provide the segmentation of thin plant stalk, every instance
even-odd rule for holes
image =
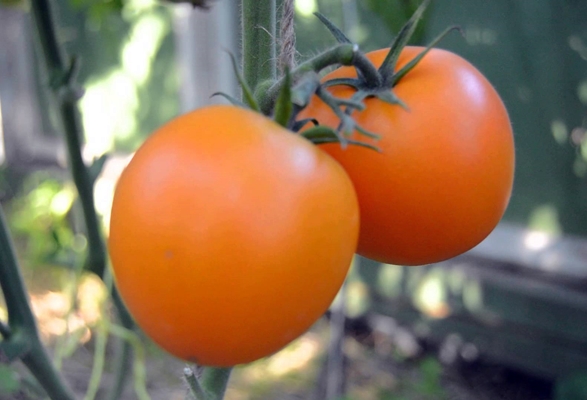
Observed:
[[[78,62],[74,57],[69,61],[65,52],[57,38],[55,21],[50,0],[31,0],[31,10],[38,39],[40,43],[50,80],[51,87],[55,93],[67,147],[69,165],[78,193],[86,229],[88,249],[85,267],[103,279],[107,266],[107,254],[103,234],[94,204],[94,178],[82,158],[81,150],[83,130],[77,105],[83,91],[75,84]],[[115,288],[112,289],[112,300],[117,310],[122,324],[129,329],[134,326],[132,319],[121,300]],[[120,381],[111,386],[114,392],[108,398],[118,398],[122,392],[123,384],[126,374],[120,374],[115,378]],[[125,365],[129,362],[128,357],[117,360]],[[123,349],[122,354],[129,356],[130,352]],[[126,342],[123,346],[129,346]]]
[[[40,384],[51,399],[68,400],[75,400],[75,396],[56,369],[40,339],[35,318],[31,310],[27,293],[2,209],[0,207],[0,285],[5,300],[8,313],[8,324],[0,349],[3,354],[11,359],[20,358]]]

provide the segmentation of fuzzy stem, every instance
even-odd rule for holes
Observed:
[[[10,329],[2,333],[7,335],[1,343],[6,347],[11,345],[23,349],[19,356],[23,362],[42,386],[51,399],[68,400],[74,400],[75,398],[72,392],[66,384],[52,363],[46,350],[41,342],[38,332],[35,318],[30,307],[28,297],[4,216],[2,209],[0,207],[0,285],[5,299],[8,315]]]
[[[202,386],[207,392],[212,394],[211,400],[221,400],[224,398],[224,394],[226,390],[227,384],[231,374],[232,368],[205,368],[200,379]]]
[[[260,82],[269,79],[274,79],[276,75],[276,46],[275,42],[276,24],[276,0],[242,0],[242,43],[243,71],[244,77],[249,86],[254,90]]]
[[[192,367],[188,365],[184,369],[184,377],[189,388],[191,395],[197,400],[223,400],[227,384],[231,374],[232,368],[215,368],[209,367],[203,368],[201,376],[196,376]]]
[[[206,400],[208,396],[206,394],[200,383],[199,379],[196,376],[191,366],[186,366],[184,369],[184,378],[189,388],[191,395],[197,400]]]
[[[318,55],[298,65],[295,69],[291,71],[291,77],[293,82],[298,81],[301,76],[308,72],[312,71],[319,72],[328,67],[334,65],[352,65],[358,50],[356,45],[346,43],[341,44]],[[271,112],[278,94],[284,82],[284,78],[281,78],[268,88],[266,93],[262,94],[258,100],[261,110],[264,114],[269,115]]]
[[[280,44],[279,61],[278,67],[281,74],[283,75],[288,68],[289,72],[295,68],[295,60],[296,50],[295,46],[296,42],[295,28],[294,27],[295,15],[294,0],[281,0],[279,6],[280,6],[281,14],[279,32],[280,30],[279,40]]]
[[[366,56],[361,53],[357,51],[356,55],[354,59],[353,63],[359,75],[363,77],[368,87],[378,87],[382,82],[382,77],[377,69]]]

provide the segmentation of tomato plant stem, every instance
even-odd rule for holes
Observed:
[[[51,399],[74,400],[74,396],[63,380],[54,366],[40,340],[35,319],[30,307],[27,294],[2,209],[0,207],[0,285],[6,302],[9,324],[3,332],[4,339],[0,344],[0,352],[10,359],[19,357],[43,387]]]
[[[227,384],[231,374],[232,368],[207,368],[202,372],[201,382],[202,386],[206,391],[212,395],[206,400],[221,400],[224,398],[224,394],[226,390]]]
[[[100,226],[95,212],[92,180],[81,154],[82,127],[77,108],[77,102],[81,95],[81,89],[75,86],[74,81],[77,63],[73,58],[71,62],[66,61],[66,56],[57,39],[54,24],[51,6],[48,0],[31,0],[31,8],[36,28],[50,78],[50,84],[56,95],[66,140],[70,167],[72,172],[72,176],[80,197],[88,238],[88,255],[86,261],[86,267],[91,271],[102,277],[106,263],[105,246],[102,238]]]
[[[78,64],[77,59],[73,58],[69,61],[57,38],[52,8],[50,0],[31,0],[31,9],[38,39],[41,45],[48,73],[50,77],[50,85],[55,94],[62,122],[67,148],[70,170],[77,189],[83,214],[88,242],[88,249],[85,267],[99,276],[103,279],[107,266],[106,248],[94,203],[94,181],[98,171],[91,175],[90,170],[84,163],[81,152],[81,146],[83,138],[83,131],[77,104],[82,94],[82,90],[75,83]],[[134,324],[115,288],[111,290],[113,302],[117,310],[123,326],[130,329]],[[113,389],[120,393],[113,393],[113,397],[119,397],[123,384],[113,385]],[[124,364],[128,364],[128,357],[118,361]],[[117,379],[123,379],[127,374],[123,374]],[[128,355],[130,351],[123,351],[123,354]],[[126,342],[123,346],[130,346]]]
[[[242,0],[242,50],[243,72],[246,81],[250,87],[254,90],[260,82],[270,79],[275,79],[276,73],[276,45],[275,41],[276,27],[276,0]]]
[[[334,65],[352,65],[357,51],[357,46],[349,43],[344,43],[330,49],[298,65],[291,72],[292,81],[296,82],[305,74],[312,71],[319,72],[328,67]],[[267,115],[271,113],[273,107],[278,94],[284,82],[284,78],[281,78],[268,88],[266,93],[260,95],[258,100],[262,112]]]
[[[192,395],[197,400],[223,400],[225,392],[232,368],[204,368],[200,377],[196,376],[191,366],[186,366],[184,370],[184,377]]]
[[[0,234],[0,286],[4,295],[9,319],[7,328],[26,327],[27,329],[36,330],[36,323],[29,304],[26,290],[16,257],[2,210],[0,208],[0,221],[1,225]]]

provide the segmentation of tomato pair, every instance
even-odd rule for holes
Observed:
[[[495,227],[507,205],[513,181],[514,157],[512,133],[507,113],[497,93],[483,76],[467,62],[447,51],[432,50],[393,90],[409,109],[387,103],[368,97],[365,110],[352,115],[360,126],[381,136],[374,144],[380,152],[356,146],[324,145],[317,147],[259,114],[231,106],[214,106],[188,113],[163,126],[144,143],[121,176],[113,202],[109,243],[117,285],[125,302],[140,327],[157,343],[177,357],[205,365],[226,366],[249,362],[275,352],[307,330],[329,306],[343,282],[354,252],[384,262],[410,265],[437,262],[457,255],[476,245]],[[325,104],[315,97],[301,115],[335,128],[339,121]],[[408,47],[401,53],[398,68],[414,57],[421,49]],[[350,97],[354,90],[341,85],[328,88],[336,97]],[[340,68],[325,78],[356,76],[353,68]],[[382,62],[386,49],[367,55],[376,66]],[[354,140],[368,140],[354,132]]]

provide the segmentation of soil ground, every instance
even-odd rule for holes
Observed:
[[[442,366],[434,357],[434,353],[420,346],[408,356],[390,335],[367,330],[361,333],[349,331],[344,339],[346,400],[551,400],[552,383],[497,366],[480,363],[454,366]],[[77,296],[72,296],[71,275],[36,269],[27,271],[25,278],[31,294],[31,302],[38,319],[40,332],[53,355],[64,354],[62,370],[66,380],[81,400],[86,395],[95,358],[97,328],[103,315],[101,306],[105,291],[100,281],[89,276],[79,281]],[[321,400],[324,377],[325,354],[329,341],[329,328],[327,320],[323,318],[308,333],[274,356],[234,370],[226,395],[226,400],[287,400],[302,399]],[[152,400],[188,400],[188,389],[181,376],[186,364],[170,356],[142,337],[142,342],[146,357],[144,364],[146,370],[145,389]],[[112,365],[120,342],[111,337],[106,347],[105,365],[96,399],[103,399],[115,378]],[[138,400],[135,387],[142,382],[133,380],[133,367],[129,366],[127,383],[121,400]],[[0,400],[26,400],[38,398],[23,386],[20,391],[5,395],[0,394]],[[26,383],[27,373],[23,366],[15,362],[14,366]]]

